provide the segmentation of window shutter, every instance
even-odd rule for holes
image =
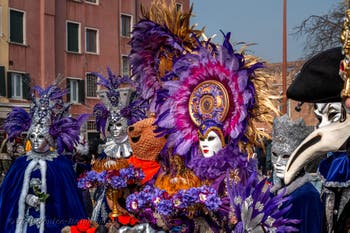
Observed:
[[[7,96],[8,98],[12,98],[12,72],[8,72],[7,75]]]
[[[23,75],[22,80],[22,87],[23,99],[28,99],[29,101],[30,97],[30,82],[31,82],[29,73],[27,73]]]
[[[23,13],[18,11],[11,10],[10,13],[10,41],[12,42],[23,43]]]
[[[79,25],[74,23],[68,23],[67,26],[68,26],[67,31],[68,47],[68,51],[75,52],[79,52]]]
[[[78,80],[78,86],[79,84],[78,88],[79,94],[78,99],[79,97],[79,103],[80,103],[84,104],[85,102],[85,81],[83,80]]]
[[[5,72],[5,68],[4,66],[0,66],[0,96],[6,96],[6,87]]]
[[[67,98],[67,102],[70,102],[71,98],[70,90],[71,92],[70,87],[70,80],[72,80],[67,78],[66,81],[67,81],[66,85],[67,83],[67,96],[66,94]]]

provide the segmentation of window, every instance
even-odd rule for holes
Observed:
[[[25,13],[24,12],[11,9],[10,10],[10,42],[22,44],[25,44],[25,38],[24,40],[25,30],[25,25],[24,21],[25,17]]]
[[[70,80],[70,102],[73,103],[77,103],[79,99],[78,95],[79,91],[78,80]]]
[[[97,79],[96,75],[95,75],[91,73],[87,73],[86,75],[87,89],[86,93],[87,97],[97,97]]]
[[[15,98],[22,98],[22,75],[17,73],[13,73],[12,76],[11,82],[12,86],[12,97]]]
[[[97,54],[99,52],[98,49],[98,39],[99,41],[98,34],[98,30],[90,28],[86,28],[85,31],[85,37],[86,41],[85,45],[86,45],[85,51],[89,53],[93,53]]]
[[[95,4],[97,5],[98,4],[98,0],[85,0],[85,2]]]
[[[67,101],[71,102],[72,103],[82,103],[82,105],[85,101],[85,85],[84,80],[82,80],[75,78],[67,78],[67,88],[69,92],[67,94]]]
[[[182,12],[183,10],[183,5],[180,3],[176,3],[176,10]]]
[[[8,98],[25,99],[29,99],[30,87],[30,78],[28,74],[22,73],[12,72],[8,72],[8,85],[7,90]]]
[[[96,131],[96,126],[95,121],[87,121],[87,130],[90,131]]]
[[[80,24],[78,23],[71,22],[67,22],[67,51],[70,52],[74,52],[79,53],[80,51]]]
[[[0,66],[0,96],[6,97],[6,88],[5,73],[5,68],[4,66]]]
[[[128,37],[130,37],[131,27],[131,16],[127,15],[123,15],[122,13],[121,18],[121,36]]]
[[[124,55],[122,55],[121,63],[122,71],[122,76],[128,76],[130,75],[129,62],[128,56]]]

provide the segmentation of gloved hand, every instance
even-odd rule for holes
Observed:
[[[32,207],[38,207],[40,203],[39,198],[38,196],[32,194],[28,194],[25,199],[26,204]]]

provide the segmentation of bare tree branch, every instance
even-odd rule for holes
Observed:
[[[343,2],[339,3],[325,15],[317,16],[319,15],[312,15],[307,18],[301,22],[301,24],[293,28],[293,33],[290,34],[296,38],[298,38],[302,36],[306,36],[306,42],[304,46],[304,55],[306,59],[320,52],[330,48],[340,46],[341,44],[340,40],[340,36],[343,24],[343,19],[345,15],[345,10],[348,8],[349,0],[344,0]]]

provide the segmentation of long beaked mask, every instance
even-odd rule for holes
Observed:
[[[286,184],[290,183],[298,173],[304,165],[311,161],[328,152],[332,152],[337,151],[343,147],[346,143],[350,136],[350,114],[346,114],[346,119],[342,122],[336,122],[327,126],[317,129],[310,134],[298,147],[293,153],[290,158],[287,164],[285,172],[285,177],[284,179]]]

